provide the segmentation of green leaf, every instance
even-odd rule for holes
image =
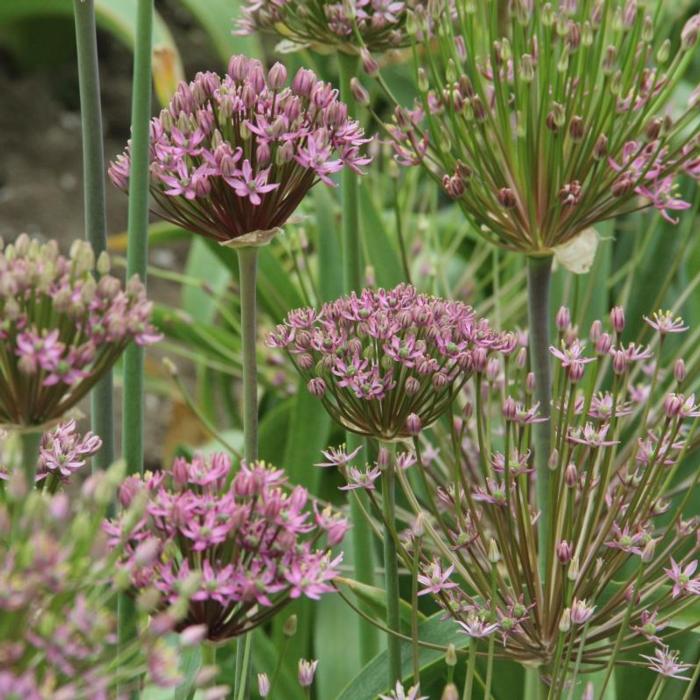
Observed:
[[[242,16],[240,0],[208,0],[204,3],[200,0],[180,0],[181,4],[187,8],[205,30],[224,66],[228,63],[231,54],[241,53],[251,56],[261,56],[261,49],[257,36],[233,36],[236,20]]]
[[[359,192],[361,220],[366,264],[373,266],[377,284],[382,287],[391,288],[405,280],[398,252],[391,240],[385,226],[380,212],[369,189],[369,185],[360,180]]]
[[[341,243],[336,215],[336,205],[327,187],[315,187],[312,195],[315,207],[318,260],[319,269],[318,273],[321,302],[328,302],[342,295],[343,291],[343,272]]]
[[[355,580],[340,577],[336,579],[336,583],[349,589],[361,603],[363,603],[381,620],[386,619],[386,591],[377,587],[367,585]],[[402,623],[409,629],[412,621],[412,607],[410,603],[402,599],[400,600],[400,618]],[[418,610],[418,617],[419,623],[423,622],[428,618]]]
[[[386,650],[375,657],[343,690],[336,700],[375,700],[379,694],[388,692],[388,656]],[[445,622],[443,613],[436,613],[419,625],[419,639],[423,642],[431,643],[444,647],[453,643],[457,649],[464,649],[471,640],[456,625]],[[423,669],[443,660],[445,651],[421,647],[419,653],[420,668]],[[405,680],[412,674],[411,644],[404,641],[401,645],[402,667],[402,675]]]
[[[152,70],[156,93],[161,104],[167,103],[184,75],[181,58],[169,29],[160,15],[156,12],[154,22]],[[96,20],[100,27],[109,32],[132,49],[135,42],[135,35],[137,0],[95,0]],[[29,19],[33,17],[62,15],[72,17],[73,11],[73,4],[71,0],[21,0],[21,2],[0,2],[0,25],[15,20]]]
[[[182,306],[183,310],[199,321],[210,323],[214,321],[216,314],[216,303],[214,297],[224,292],[230,282],[231,276],[229,271],[201,238],[193,238],[188,257],[185,272],[187,276],[206,282],[213,294],[206,293],[200,289],[190,286],[185,286],[182,291]]]

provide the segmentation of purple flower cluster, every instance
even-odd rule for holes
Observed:
[[[105,254],[96,262],[91,248],[87,242],[75,241],[68,257],[61,255],[55,242],[43,244],[22,235],[0,253],[0,341],[4,350],[0,354],[0,424],[19,426],[39,426],[59,418],[78,403],[113,364],[132,340],[143,346],[153,342],[159,337],[150,323],[151,303],[147,301],[143,284],[134,276],[124,288],[120,280],[109,274],[109,261]]]
[[[485,367],[490,353],[501,349],[506,341],[504,336],[492,330],[486,320],[478,318],[473,309],[465,304],[420,294],[411,285],[400,285],[392,290],[365,290],[358,296],[353,294],[324,305],[318,313],[311,308],[291,311],[285,322],[268,336],[268,346],[285,349],[299,372],[307,381],[308,390],[320,399],[333,418],[352,432],[388,440],[398,437],[412,437],[431,424],[445,412],[471,374]]]
[[[222,77],[212,72],[199,73],[191,83],[181,83],[169,105],[151,123],[151,193],[159,206],[162,217],[186,229],[221,242],[244,238],[240,244],[265,240],[291,216],[311,187],[319,181],[332,185],[332,176],[346,166],[359,173],[369,160],[360,150],[367,141],[358,122],[348,117],[348,111],[331,85],[318,80],[311,70],[300,69],[287,88],[287,69],[277,62],[267,73],[259,61],[236,54],[229,62],[227,74]],[[109,168],[110,179],[118,187],[127,191],[130,168],[129,147]]]
[[[485,372],[466,385],[454,404],[461,407],[448,435],[424,430],[415,444],[428,492],[415,492],[401,470],[396,471],[420,528],[408,518],[403,536],[407,564],[415,554],[416,541],[421,561],[418,596],[430,595],[464,632],[475,639],[499,633],[505,654],[521,662],[529,660],[549,664],[557,651],[556,631],[573,657],[580,652],[582,668],[594,668],[601,658],[602,640],[619,638],[619,658],[631,658],[647,640],[658,646],[657,659],[647,658],[658,673],[669,675],[676,657],[662,647],[664,630],[678,613],[700,597],[698,518],[689,501],[700,478],[693,466],[700,407],[692,390],[697,363],[687,364],[673,352],[678,346],[668,336],[689,330],[680,317],[665,310],[646,317],[646,344],[627,341],[624,309],[615,306],[607,323],[595,320],[586,339],[580,335],[566,307],[557,314],[558,342],[549,349],[555,364],[551,412],[552,446],[549,461],[553,482],[551,562],[543,578],[537,571],[537,530],[543,514],[533,509],[536,480],[531,423],[538,419],[527,355],[502,353],[491,356]],[[352,479],[347,456],[336,452],[328,455]],[[682,494],[674,493],[675,484],[683,484]]]
[[[51,492],[55,491],[59,484],[68,482],[71,476],[85,466],[89,458],[98,453],[102,446],[102,439],[90,431],[83,435],[78,432],[75,420],[70,420],[44,433],[41,440],[40,450],[37,468],[36,483]],[[6,468],[0,466],[0,479],[7,480],[8,472]]]
[[[247,35],[260,30],[275,32],[298,48],[313,47],[336,47],[348,52],[355,52],[358,46],[366,47],[373,51],[382,51],[406,45],[409,38],[405,30],[407,12],[413,6],[423,4],[414,0],[347,0],[343,2],[320,0],[301,2],[297,0],[247,0],[242,11],[243,16],[238,23],[240,34]]]
[[[433,15],[417,7],[413,24],[424,39],[424,52],[414,52],[418,94],[412,108],[397,107],[389,128],[400,164],[425,166],[486,239],[507,249],[528,253],[556,254],[586,231],[575,249],[580,261],[585,242],[590,248],[593,235],[588,229],[600,221],[654,206],[668,222],[677,222],[671,212],[689,208],[677,192],[680,175],[700,176],[697,113],[698,91],[693,92],[686,106],[674,104],[674,91],[698,44],[698,16],[687,21],[676,57],[672,56],[671,41],[661,42],[667,33],[647,6],[633,0],[613,0],[603,3],[544,4],[541,13],[532,2],[511,2],[499,22],[488,23],[478,14],[466,14],[457,21],[433,21]]]
[[[160,632],[153,626],[139,630],[134,640],[118,650],[115,609],[118,589],[114,583],[121,575],[100,525],[120,474],[113,470],[90,477],[73,500],[63,493],[55,495],[34,491],[24,501],[21,517],[11,517],[3,504],[0,508],[1,531],[9,534],[11,522],[13,536],[0,539],[0,698],[30,700],[114,699],[118,683],[124,691],[134,689],[142,682],[145,668],[149,668],[148,680],[169,688],[180,681],[176,648],[163,643]],[[116,657],[120,659],[118,673],[114,671]]]
[[[342,541],[348,525],[340,516],[326,509],[308,508],[309,496],[303,487],[290,488],[282,471],[258,462],[250,464],[242,463],[234,476],[231,472],[231,460],[222,452],[209,457],[197,456],[190,462],[178,457],[169,471],[142,477],[129,477],[120,488],[120,500],[125,506],[143,497],[146,501],[145,514],[134,529],[126,531],[128,517],[104,523],[113,546],[125,545],[124,565],[130,570],[133,588],[155,587],[167,602],[174,601],[188,582],[196,581],[186,618],[178,623],[178,628],[194,625],[206,625],[208,640],[220,641],[242,634],[268,620],[288,601],[302,596],[313,599],[333,590],[330,581],[337,576],[341,556],[333,558],[328,548],[317,548],[323,536],[330,547]]]

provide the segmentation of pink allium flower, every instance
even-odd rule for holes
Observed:
[[[380,695],[380,700],[429,700],[428,696],[424,696],[420,695],[420,686],[418,685],[413,686],[406,690],[399,680],[397,681],[393,690],[387,695]]]
[[[288,486],[284,473],[260,462],[241,463],[239,471],[232,475],[231,462],[227,455],[219,453],[209,457],[197,456],[190,462],[178,458],[168,472],[142,477],[130,477],[122,486],[121,502],[129,505],[141,491],[146,497],[146,511],[136,528],[129,532],[124,531],[129,521],[124,517],[104,523],[112,545],[125,541],[127,551],[122,564],[129,569],[134,588],[154,587],[162,593],[165,601],[173,601],[187,581],[197,580],[186,618],[176,624],[178,629],[200,624],[207,625],[207,639],[219,641],[242,634],[270,618],[289,600],[303,596],[313,599],[333,590],[330,581],[337,576],[341,557],[332,558],[329,549],[317,548],[324,533],[329,544],[339,543],[347,530],[347,522],[327,509],[322,512],[308,508],[309,497],[305,488]],[[158,544],[156,556],[145,562],[138,562],[139,547],[148,540]]]
[[[443,413],[474,370],[477,355],[498,351],[504,343],[503,335],[495,332],[466,305],[420,294],[412,286],[400,285],[392,290],[364,290],[358,297],[354,294],[324,305],[318,314],[306,309],[305,313],[293,312],[268,338],[268,346],[285,349],[300,373],[309,383],[320,379],[324,385],[317,393],[327,410],[337,421],[353,432],[384,439],[413,436],[412,426],[407,424],[410,415],[418,417],[424,429],[429,426]]]
[[[68,256],[61,255],[54,241],[41,245],[24,234],[0,253],[0,340],[5,348],[3,379],[4,388],[0,395],[0,424],[19,426],[38,426],[59,419],[85,396],[105,372],[113,365],[130,342],[146,346],[160,338],[150,322],[152,304],[146,300],[144,287],[135,276],[124,287],[119,280],[109,274],[109,259],[105,254],[96,262],[92,249],[87,242],[75,241]]]
[[[696,560],[690,562],[684,567],[671,558],[671,567],[663,570],[674,584],[671,593],[674,598],[683,595],[700,595],[700,577],[692,578],[698,566],[698,561]]]
[[[349,0],[342,2],[331,0],[314,0],[310,3],[297,0],[246,0],[242,12],[242,17],[238,22],[238,33],[244,35],[253,34],[261,30],[277,33],[288,42],[301,49],[311,45],[317,47],[330,47],[347,52],[355,52],[362,46],[363,54],[367,53],[366,47],[373,51],[382,51],[405,45],[409,39],[405,31],[406,12],[410,7],[423,6],[422,2],[398,0]],[[372,59],[368,57],[362,60],[369,66]],[[355,31],[361,36],[361,41],[356,37]]]
[[[319,81],[311,71],[301,69],[287,88],[287,70],[278,62],[266,73],[259,61],[238,54],[230,59],[227,74],[199,73],[191,83],[181,83],[169,105],[151,124],[151,191],[163,218],[191,231],[223,243],[261,244],[288,220],[309,190],[319,181],[333,185],[330,177],[346,166],[359,173],[370,160],[360,152],[367,140],[358,122],[348,117],[348,111],[331,85]],[[128,149],[110,165],[109,175],[115,185],[125,191],[128,187],[130,153]]]
[[[317,660],[309,661],[304,659],[300,659],[298,665],[298,681],[301,687],[306,688],[310,687],[313,683],[316,671],[319,661]]]
[[[654,656],[639,655],[649,662],[648,668],[655,672],[665,677],[687,681],[688,677],[681,675],[686,671],[692,667],[692,664],[679,663],[679,653],[676,651],[672,651],[666,646],[662,646],[655,649]]]
[[[81,490],[69,498],[63,493],[52,495],[44,491],[33,491],[27,497],[21,518],[13,519],[13,538],[0,538],[0,651],[0,698],[23,700],[52,700],[78,698],[104,699],[115,697],[117,685],[127,692],[142,684],[145,668],[147,681],[170,687],[177,679],[179,645],[164,644],[161,635],[172,631],[169,625],[138,625],[134,638],[118,649],[116,607],[118,588],[114,583],[124,573],[116,562],[123,545],[117,542],[114,553],[107,547],[106,538],[100,526],[123,468],[118,466],[89,477]],[[176,609],[166,604],[162,615],[177,620]],[[129,514],[132,523],[137,522],[140,511],[137,506]],[[10,522],[3,506],[0,515],[3,523]],[[114,659],[120,657],[119,673],[115,674]],[[154,596],[151,589],[143,599]],[[178,606],[185,602],[179,597]]]
[[[679,316],[673,314],[673,312],[660,310],[653,313],[651,318],[644,316],[645,322],[651,327],[663,335],[671,333],[682,333],[688,330],[689,327],[685,325],[683,319]]]
[[[425,569],[423,574],[418,575],[417,581],[425,587],[418,591],[418,595],[421,596],[429,594],[436,595],[445,590],[457,587],[458,584],[449,580],[455,568],[453,564],[443,571],[439,562],[434,561]]]

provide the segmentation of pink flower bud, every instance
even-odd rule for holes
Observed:
[[[361,105],[366,106],[370,104],[370,97],[369,93],[360,82],[356,77],[352,77],[350,85],[352,93],[355,100]]]
[[[611,310],[610,315],[610,319],[613,327],[616,333],[622,333],[625,327],[625,320],[624,309],[620,306],[616,306]]]
[[[561,564],[567,564],[571,560],[573,553],[573,548],[571,544],[565,540],[563,540],[558,543],[556,548],[557,554],[557,558]]]
[[[604,332],[599,337],[596,341],[596,353],[599,355],[606,355],[609,353],[612,346],[612,338],[608,333]]]
[[[406,420],[406,428],[407,432],[411,435],[417,435],[421,432],[422,426],[422,422],[419,416],[414,413],[410,413]]]
[[[270,692],[271,687],[269,679],[266,673],[259,673],[257,677],[259,695],[263,698],[267,698]]]
[[[364,69],[365,73],[371,77],[375,77],[379,72],[379,65],[366,48],[362,48],[360,55],[363,71]]]
[[[561,306],[557,313],[556,318],[556,325],[559,331],[563,331],[567,330],[571,323],[571,318],[569,309],[565,306]]]
[[[318,660],[309,661],[300,658],[298,668],[298,680],[300,685],[305,688],[310,687],[313,683],[315,674],[318,664]]]
[[[268,72],[268,82],[270,87],[274,90],[278,90],[285,86],[287,79],[287,69],[283,64],[276,62]]]
[[[675,363],[674,368],[674,377],[679,384],[683,383],[686,377],[686,367],[683,359],[679,358]]]
[[[308,382],[307,387],[308,391],[314,396],[318,398],[322,397],[325,393],[326,389],[325,381],[321,378],[313,378]]]

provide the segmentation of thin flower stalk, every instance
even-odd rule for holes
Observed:
[[[149,207],[149,146],[150,142],[149,125],[152,93],[151,74],[153,19],[153,0],[138,0],[136,14],[136,30],[134,56],[131,115],[131,144],[128,192],[129,196],[128,215],[127,275],[137,275],[145,284],[147,268]],[[130,474],[143,472],[144,449],[144,352],[134,345],[125,355],[124,365],[123,413],[122,424],[122,454]],[[132,600],[123,594],[119,599],[118,612],[119,621],[118,632],[120,650],[127,646],[136,635],[136,614]]]
[[[533,506],[536,483],[532,429],[540,419],[527,364],[507,360],[519,351],[516,344],[500,349],[501,359],[486,373],[475,372],[457,399],[463,413],[454,416],[452,435],[443,441],[439,431],[422,431],[416,438],[422,483],[419,496],[402,470],[397,478],[413,512],[422,520],[420,593],[432,596],[448,616],[489,653],[489,635],[501,637],[500,653],[527,665],[537,663],[554,699],[566,696],[572,677],[629,660],[648,642],[662,644],[670,620],[699,596],[697,519],[684,513],[688,493],[675,499],[663,488],[672,469],[682,469],[692,453],[700,408],[683,372],[676,371],[677,359],[662,340],[665,333],[685,333],[684,323],[660,312],[646,321],[657,336],[652,348],[622,341],[624,318],[620,308],[612,310],[609,330],[596,321],[588,343],[560,316],[558,340],[549,350],[557,365],[553,384],[551,473],[553,491],[549,566],[539,575],[537,531],[543,514]],[[651,665],[661,674],[682,668],[670,654],[663,652]],[[635,367],[647,368],[647,386],[633,380]],[[410,566],[414,539],[408,537],[402,556]],[[698,480],[691,475],[686,487],[692,491]],[[351,462],[341,467],[346,475],[353,475]],[[429,451],[441,457],[421,457]]]
[[[82,126],[85,223],[85,234],[97,256],[106,251],[107,243],[106,228],[105,167],[97,40],[94,0],[73,0],[74,11]],[[114,437],[113,392],[111,371],[107,371],[92,391],[91,398],[91,414],[93,430],[102,438],[102,448],[93,460],[95,468],[105,469],[114,461]]]

